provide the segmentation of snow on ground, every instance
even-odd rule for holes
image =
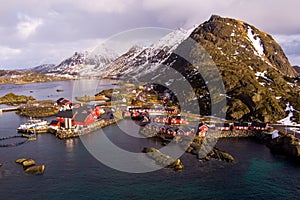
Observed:
[[[265,83],[263,82],[259,82],[260,85],[265,86]]]
[[[292,116],[293,118],[293,114],[291,111],[287,117],[282,119],[276,122],[281,123],[285,125],[294,125],[295,123],[291,121]]]
[[[285,111],[289,111],[289,113],[287,117],[282,119],[276,122],[281,123],[285,125],[293,125],[300,126],[300,124],[296,124],[296,123],[291,121],[291,120],[294,116],[293,115],[293,111],[297,111],[293,108],[294,107],[289,104],[291,103],[287,103],[286,106],[286,107]]]
[[[266,76],[267,72],[266,70],[262,72],[256,72],[255,75],[257,80],[259,77],[260,77],[268,81],[271,81],[272,83],[272,80]]]
[[[288,82],[286,83],[292,87],[296,86],[292,83]]]
[[[252,43],[253,46],[258,54],[259,55],[264,55],[264,48],[262,44],[261,39],[257,36],[259,35],[255,35],[253,32],[252,28],[250,27],[248,27],[248,29],[247,33],[248,37]]]
[[[289,101],[286,105],[286,107],[285,111],[294,111],[294,109],[292,105],[291,107]]]
[[[220,96],[223,96],[229,99],[231,99],[230,95],[229,97],[226,93],[224,94],[220,94]]]
[[[247,34],[248,38],[254,48],[254,51],[255,55],[259,56],[262,60],[270,66],[274,68],[275,68],[266,58],[264,52],[264,47],[262,42],[261,39],[258,34],[254,34],[254,33],[253,29],[249,26],[248,25]]]

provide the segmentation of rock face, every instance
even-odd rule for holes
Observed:
[[[278,70],[282,74],[292,77],[296,77],[298,75],[294,69],[291,66],[281,47],[277,43],[270,35],[259,30],[253,26],[245,22],[239,20],[227,18],[223,18],[214,14],[208,21],[202,24],[192,32],[191,37],[202,45],[210,54],[217,65],[244,65],[248,63],[252,65],[251,67],[266,67],[268,66]]]
[[[267,145],[271,150],[273,152],[277,154],[280,154],[295,158],[299,159],[300,157],[300,140],[292,135],[288,134],[284,134],[286,135],[282,135],[274,139],[267,143]]]
[[[300,66],[293,66],[294,70],[298,73],[298,77],[300,77]]]

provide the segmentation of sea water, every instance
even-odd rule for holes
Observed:
[[[162,169],[157,171],[145,173],[132,173],[120,172],[105,165],[93,157],[82,143],[80,138],[61,140],[50,134],[41,134],[37,136],[37,140],[15,147],[0,148],[0,161],[3,165],[0,169],[0,185],[1,199],[107,199],[168,199],[172,200],[181,199],[299,199],[300,193],[300,164],[287,158],[273,155],[265,145],[254,139],[223,139],[218,141],[217,146],[221,149],[226,151],[235,157],[236,163],[230,163],[214,160],[206,162],[197,160],[195,156],[190,154],[185,154],[180,158],[184,165],[183,171],[175,172],[170,169]],[[117,145],[124,149],[135,152],[140,151],[143,147],[160,146],[156,141],[133,137],[122,132],[117,126],[130,128],[131,122],[124,120],[118,125],[113,125],[105,128],[105,132],[99,131],[91,134],[106,134]],[[0,114],[0,137],[8,136],[17,134],[16,129],[19,125],[26,122],[27,118],[18,116],[14,111]],[[23,172],[22,166],[16,164],[15,160],[22,157],[34,159],[37,164],[45,164],[46,168],[44,175],[28,175]],[[55,93],[55,84],[58,88],[61,83],[44,83],[40,85],[39,99]],[[14,92],[13,86],[8,90]],[[66,81],[62,84],[72,84]],[[21,90],[15,89],[21,94]],[[6,92],[2,90],[2,95]],[[67,91],[66,86],[63,90]],[[26,89],[34,89],[35,87]],[[48,90],[52,92],[43,91]]]

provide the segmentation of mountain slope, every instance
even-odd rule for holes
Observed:
[[[280,119],[287,114],[285,110],[287,102],[293,102],[293,107],[299,107],[299,103],[296,103],[299,96],[299,86],[295,83],[288,83],[287,80],[292,81],[297,75],[295,71],[290,65],[284,53],[279,45],[273,40],[271,36],[242,21],[216,16],[212,16],[208,21],[203,23],[193,31],[190,37],[204,48],[211,57],[218,69],[222,77],[226,89],[227,103],[226,113],[228,119],[239,120],[246,120],[275,121]],[[171,55],[165,64],[169,65],[179,71],[188,79],[195,89],[198,96],[205,96],[199,99],[200,105],[203,113],[208,114],[211,107],[209,99],[210,95],[201,75],[195,71],[196,67],[204,64],[200,61],[193,66],[188,62],[177,55]],[[191,60],[195,59],[195,49],[190,49],[189,55]],[[182,48],[180,44],[178,49]]]
[[[188,37],[193,29],[187,30],[179,29],[168,34],[162,38],[157,42],[153,44],[148,47],[133,46],[129,51],[122,55],[105,67],[103,71],[107,72],[103,76],[118,76],[126,74],[137,75],[142,73],[146,73],[154,70],[167,59],[180,43]]]
[[[299,78],[300,76],[300,66],[293,66],[293,67],[298,74]]]
[[[69,75],[73,76],[77,75],[84,76],[97,76],[99,75],[98,71],[103,68],[108,64],[118,57],[118,55],[114,52],[113,51],[106,48],[100,48],[100,47],[93,52],[76,52],[70,57],[64,60],[59,64],[57,66],[53,65],[45,65],[37,66],[31,70],[36,71],[41,73],[45,73],[60,75]]]
[[[31,70],[37,72],[42,73],[46,73],[51,70],[51,69],[55,67],[55,64],[43,64],[32,68]]]

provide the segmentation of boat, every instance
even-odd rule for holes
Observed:
[[[25,124],[21,124],[17,129],[18,132],[25,133],[32,129],[36,128],[39,129],[42,127],[48,126],[47,125],[47,121],[42,119],[34,119],[30,118]]]

